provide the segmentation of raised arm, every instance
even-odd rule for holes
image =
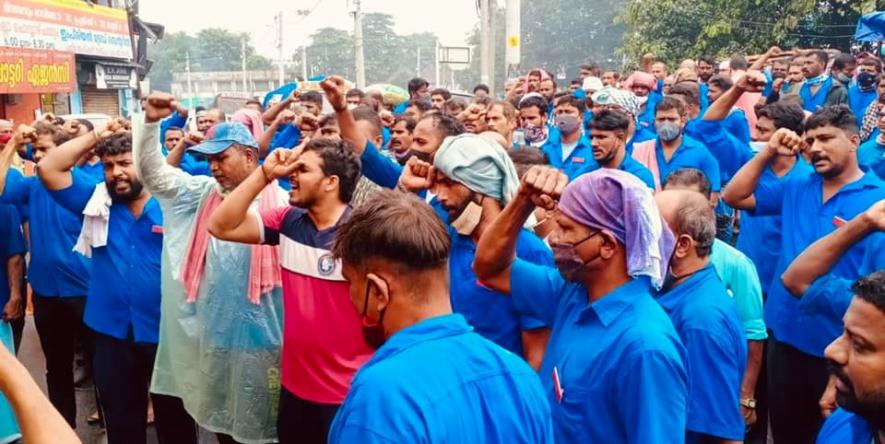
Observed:
[[[36,133],[33,127],[22,124],[16,130],[6,145],[0,153],[0,197],[4,193],[8,172],[14,161],[19,148],[30,142],[36,141]]]
[[[703,117],[703,120],[710,121],[720,121],[726,118],[731,110],[745,92],[754,93],[762,91],[766,82],[764,75],[758,71],[748,71],[728,90],[721,95],[716,101],[709,106]]]
[[[767,52],[763,54],[754,61],[748,69],[749,70],[759,71],[764,67],[769,58],[779,56],[783,51],[778,47],[772,46]]]
[[[885,200],[881,200],[846,224],[815,242],[801,253],[790,265],[781,277],[782,283],[791,294],[800,298],[811,286],[814,281],[829,272],[847,250],[871,233],[878,230],[885,230]]]
[[[559,170],[544,166],[534,166],[525,174],[518,194],[484,232],[477,245],[473,268],[479,280],[494,290],[507,294],[511,293],[510,281],[512,264],[516,257],[516,246],[520,231],[536,206],[540,206],[548,210],[553,210],[557,199],[568,182],[567,176]]]
[[[172,198],[177,195],[179,190],[191,176],[183,171],[168,164],[160,149],[159,136],[159,122],[164,118],[172,114],[177,108],[177,103],[173,95],[156,92],[150,95],[145,103],[145,114],[134,116],[132,123],[133,127],[133,155],[139,177],[153,196],[164,198]]]
[[[338,76],[330,76],[320,84],[326,95],[327,99],[336,112],[342,138],[352,143],[357,154],[362,155],[367,146],[367,139],[364,134],[359,131],[351,114],[347,107],[346,94],[348,89],[344,79]]]
[[[270,149],[275,136],[282,126],[288,125],[295,121],[295,112],[285,109],[276,115],[274,119],[263,134],[262,138],[259,142],[259,156],[262,160],[266,157]]]
[[[188,148],[202,142],[205,136],[198,132],[188,132],[166,155],[166,163],[172,167],[179,168],[185,153]]]
[[[726,203],[737,209],[754,210],[756,206],[754,194],[761,176],[765,169],[777,155],[794,156],[802,149],[804,142],[801,137],[789,129],[782,128],[777,130],[763,150],[762,150],[741,168],[734,176],[724,191],[722,196]]]
[[[8,400],[14,412],[25,442],[39,444],[65,444],[81,442],[75,433],[42,392],[25,367],[0,343],[0,390]]]
[[[293,91],[292,94],[269,108],[262,114],[263,123],[267,125],[271,125],[282,111],[288,109],[290,106],[300,94],[299,91]]]
[[[266,186],[278,178],[288,176],[300,166],[297,161],[300,150],[277,149],[267,158],[262,166],[256,169],[238,186],[228,195],[210,217],[208,225],[209,232],[218,239],[243,243],[256,244],[261,242],[262,230],[261,222],[256,217],[250,217],[248,212],[250,205]]]
[[[38,175],[48,190],[60,190],[70,187],[73,181],[71,171],[72,169],[86,153],[95,148],[97,144],[118,131],[123,131],[126,123],[121,119],[116,119],[100,125],[86,134],[75,138],[48,152],[39,164]]]

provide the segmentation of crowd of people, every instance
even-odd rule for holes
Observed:
[[[0,249],[7,268],[0,276],[0,388],[9,402],[0,403],[0,441],[76,442],[73,362],[79,345],[89,361],[108,443],[144,443],[150,416],[160,443],[197,443],[200,429],[214,433],[220,443],[514,443],[885,443],[885,136],[885,74],[876,55],[772,48],[764,54],[719,61],[706,56],[672,65],[648,55],[632,74],[583,64],[579,78],[562,85],[543,68],[508,82],[500,95],[478,84],[470,101],[417,77],[408,83],[409,100],[394,104],[378,90],[361,91],[337,75],[322,80],[319,90],[296,90],[275,101],[251,100],[230,117],[217,108],[189,110],[168,93],[154,92],[142,100],[143,113],[98,124],[45,115],[33,123],[0,122]],[[14,357],[28,298],[46,362],[47,401]]]

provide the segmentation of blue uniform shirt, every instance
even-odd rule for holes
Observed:
[[[474,332],[461,315],[451,314],[424,320],[397,332],[356,373],[349,391],[332,424],[328,440],[329,444],[350,443],[476,443],[509,444],[522,442],[531,443],[554,443],[550,412],[536,374],[521,358],[505,351]]]
[[[590,304],[583,285],[566,282],[555,268],[539,266],[517,259],[511,268],[511,289],[517,308],[538,317],[551,326],[552,332],[540,374],[541,381],[552,409],[555,436],[558,443],[615,443],[684,442],[687,399],[687,376],[684,361],[684,349],[672,324],[660,306],[652,297],[651,285],[645,277],[633,280]]]
[[[819,87],[816,92],[817,93],[812,94],[810,84],[804,83],[800,89],[799,94],[803,101],[803,107],[805,110],[813,113],[822,108],[826,102],[826,98],[833,86],[834,79],[832,77],[828,77]]]
[[[14,205],[0,204],[0,310],[5,306],[9,299],[10,292],[7,269],[9,259],[15,256],[23,256],[26,252],[22,230],[21,221],[17,210]]]
[[[781,219],[780,215],[768,216],[763,216],[749,212],[744,212],[741,216],[741,231],[738,237],[736,247],[748,257],[754,264],[758,272],[763,294],[768,294],[770,284],[774,278],[774,269],[777,263],[781,250]],[[798,158],[796,163],[791,170],[779,179],[769,167],[765,168],[758,183],[768,183],[786,179],[798,175],[805,175],[813,173],[813,169],[802,158]]]
[[[120,339],[126,339],[131,327],[135,342],[156,344],[158,340],[161,296],[160,285],[160,273],[163,215],[157,201],[151,198],[146,204],[141,215],[136,220],[124,202],[111,204],[108,231],[108,241],[106,246],[92,249],[92,271],[84,317],[85,324],[97,332]],[[72,185],[66,189],[50,192],[56,201],[63,207],[76,214],[81,214],[95,189],[95,184],[89,181],[78,172],[74,171]]]
[[[653,174],[643,165],[637,161],[628,153],[626,153],[625,157],[618,169],[632,174],[638,178],[650,188],[654,191],[655,187]],[[591,156],[591,162],[581,171],[579,175],[598,170],[603,167],[595,160]]]
[[[669,315],[686,348],[689,378],[689,397],[687,417],[687,442],[695,442],[698,434],[733,440],[743,440],[745,423],[740,410],[740,388],[746,365],[747,346],[743,328],[735,306],[712,265],[708,265],[671,290],[660,294],[657,299]]]
[[[733,108],[725,119],[724,124],[728,132],[738,140],[744,144],[749,145],[751,138],[749,123],[743,110],[739,108]]]
[[[452,308],[454,312],[463,315],[478,334],[519,356],[524,356],[521,332],[544,327],[544,323],[537,319],[520,313],[516,309],[512,298],[507,295],[490,290],[479,283],[472,267],[475,256],[476,246],[469,236],[460,235],[450,228],[452,246],[449,260]],[[536,264],[553,267],[554,263],[550,249],[533,233],[523,230],[520,234],[517,244],[517,256]]]
[[[885,145],[880,144],[878,141],[878,137],[869,140],[861,144],[858,149],[857,154],[858,163],[862,170],[869,171],[882,162],[885,157]]]
[[[841,408],[837,408],[825,421],[817,437],[816,444],[873,444],[876,432],[875,428],[863,418]]]
[[[703,145],[718,163],[721,183],[726,184],[743,165],[752,158],[753,154],[748,143],[741,142],[727,130],[726,121],[710,121],[698,119],[690,126],[686,126],[686,134]],[[719,190],[715,186],[714,191]]]
[[[31,257],[28,272],[28,280],[33,289],[40,297],[71,297],[87,295],[90,269],[88,260],[72,250],[80,233],[82,224],[79,216],[58,205],[37,177],[23,177],[18,171],[9,169],[5,189],[0,202],[16,204],[27,203],[29,211]],[[90,178],[85,174],[81,173],[83,177]]]
[[[754,193],[756,202],[755,215],[781,215],[782,247],[769,290],[765,308],[765,323],[773,331],[775,338],[813,356],[822,357],[825,347],[842,333],[842,312],[836,316],[829,312],[801,309],[798,299],[792,296],[784,287],[779,278],[796,257],[814,242],[832,232],[844,221],[850,220],[880,200],[885,199],[885,184],[873,173],[867,173],[860,179],[843,187],[826,202],[822,202],[823,181],[817,173],[807,173],[772,182],[759,183]],[[856,279],[885,266],[885,246],[883,233],[874,233],[855,245],[847,251],[830,271],[834,276],[846,279]]]
[[[867,91],[862,91],[857,83],[848,88],[847,92],[848,96],[849,105],[852,111],[859,121],[863,119],[865,113],[870,104],[878,98],[876,86]]]
[[[550,165],[562,171],[569,176],[569,180],[573,180],[585,172],[586,167],[590,162],[594,162],[592,148],[588,137],[584,136],[580,137],[575,147],[568,157],[563,160],[563,150],[561,138],[561,134],[559,131],[551,132],[548,141],[540,148],[548,157]]]
[[[94,181],[99,182],[104,181],[104,168],[102,162],[98,162],[92,165],[87,163],[82,165],[79,169],[91,177]]]
[[[666,183],[667,176],[674,171],[684,168],[692,168],[697,169],[703,172],[711,183],[713,192],[719,192],[721,187],[720,170],[719,164],[708,149],[700,142],[694,139],[689,136],[683,135],[682,141],[682,145],[677,148],[673,154],[669,162],[664,160],[663,147],[659,138],[655,142],[655,149],[660,176],[659,179],[662,186]]]

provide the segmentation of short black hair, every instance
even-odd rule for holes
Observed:
[[[435,129],[440,133],[442,138],[459,135],[466,132],[464,125],[459,120],[454,117],[440,113],[431,113],[423,116],[419,121],[430,119],[432,122]]]
[[[852,291],[854,295],[860,299],[873,305],[885,314],[885,270],[880,270],[859,279],[852,286]]]
[[[310,140],[304,148],[304,152],[313,151],[322,159],[322,171],[325,176],[337,176],[339,180],[339,197],[342,202],[347,203],[351,200],[361,174],[361,166],[360,157],[356,153],[351,143],[343,139],[339,140],[327,138],[316,138]]]
[[[248,99],[245,103],[245,105],[256,104],[260,106],[262,106],[262,102],[254,98],[250,99]]]
[[[817,111],[808,118],[805,124],[805,132],[825,126],[833,126],[838,128],[849,134],[858,134],[857,120],[850,108],[846,105],[831,105],[823,108]]]
[[[171,131],[176,131],[184,133],[184,130],[181,128],[176,126],[172,126],[167,128],[165,134]]]
[[[693,187],[697,188],[699,192],[709,199],[711,197],[712,191],[711,183],[707,177],[701,170],[693,168],[681,168],[669,174],[666,178],[664,185],[665,189],[668,185],[679,186],[679,185]]]
[[[94,125],[90,120],[83,118],[77,118],[79,119],[75,119],[80,123],[78,124],[82,125],[87,128],[88,131],[93,131],[94,129]]]
[[[882,68],[882,62],[878,58],[872,57],[866,57],[861,61],[860,66],[871,66],[875,68],[877,72],[881,72]]]
[[[308,91],[300,95],[300,100],[303,102],[309,102],[317,104],[322,108],[323,102],[323,98],[322,94],[316,91]]]
[[[429,87],[429,82],[422,78],[414,78],[409,81],[408,86],[408,91],[410,95],[424,87]]]
[[[681,82],[672,86],[670,89],[669,95],[677,95],[683,97],[686,103],[690,105],[700,106],[700,92],[698,84],[693,82]]]
[[[854,57],[850,54],[846,53],[840,53],[835,57],[833,62],[832,69],[839,70],[843,69],[847,66],[854,64],[856,65],[856,61]]]
[[[407,107],[414,107],[418,108],[422,112],[426,112],[432,110],[433,106],[431,101],[424,98],[419,99],[415,99],[408,102]]]
[[[571,86],[572,85],[576,85],[581,86],[583,85],[583,81],[580,79],[574,79],[570,81]]]
[[[125,132],[115,133],[98,143],[95,149],[95,154],[100,157],[109,156],[113,156],[130,152],[132,151],[132,135],[129,131]]]
[[[407,131],[413,132],[415,127],[417,123],[414,119],[408,116],[404,115],[399,115],[394,118],[393,126],[394,126],[401,122],[405,122]]]
[[[58,146],[63,144],[71,139],[71,137],[67,132],[62,130],[58,125],[43,121],[38,121],[34,126],[36,136],[37,135],[48,135],[52,137],[53,143]]]
[[[620,111],[604,109],[598,113],[596,113],[589,123],[591,129],[606,131],[615,131],[620,130],[626,132],[629,127],[631,118],[626,114]]]
[[[431,97],[435,95],[442,95],[444,100],[448,100],[451,98],[451,94],[447,89],[443,88],[437,88],[435,89],[430,92]]]
[[[383,129],[383,123],[378,113],[374,111],[374,109],[365,105],[361,105],[351,110],[351,114],[355,122],[366,121],[370,123],[375,131],[375,136],[382,135]]]
[[[481,90],[487,93],[488,94],[490,94],[490,90],[488,86],[485,84],[480,83],[476,85],[473,89],[473,93],[476,94],[477,91]]]
[[[549,160],[547,154],[537,148],[528,146],[517,149],[508,149],[507,152],[511,160],[515,166],[520,180],[528,170],[530,168],[535,165],[545,165],[549,164]]]
[[[808,54],[815,56],[825,67],[828,64],[829,60],[829,56],[827,52],[823,50],[814,50],[816,51],[812,51]]]
[[[729,77],[717,74],[710,77],[707,83],[711,86],[715,86],[723,92],[729,90],[733,85],[733,81]]]
[[[700,56],[697,61],[698,63],[703,62],[711,66],[715,67],[717,66],[717,62],[716,61],[712,56],[704,55],[705,56]]]
[[[358,97],[362,99],[366,96],[365,92],[358,88],[352,88],[347,92],[345,97],[347,98],[352,97]]]
[[[804,132],[804,125],[805,115],[803,110],[800,105],[775,102],[765,106],[757,111],[757,118],[767,118],[772,120],[776,129],[786,128],[800,135]]]
[[[655,107],[655,112],[656,114],[661,111],[666,111],[675,109],[680,116],[685,116],[685,106],[683,101],[668,95],[663,97],[658,103]]]
[[[729,65],[732,70],[744,70],[744,71],[748,69],[748,61],[744,56],[740,55],[733,55],[729,61]]]
[[[333,124],[337,126],[338,124],[337,117],[337,113],[329,113],[321,116],[318,122],[318,127],[323,128]]]
[[[584,100],[577,98],[570,94],[566,94],[556,99],[554,108],[563,105],[569,105],[574,107],[582,113],[584,113],[586,109]]]
[[[532,107],[538,108],[540,114],[544,115],[548,114],[548,104],[546,100],[542,97],[533,95],[525,98],[520,101],[518,109],[520,110]]]

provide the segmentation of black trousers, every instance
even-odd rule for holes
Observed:
[[[764,342],[763,357],[760,367],[756,388],[754,394],[756,401],[756,412],[757,418],[756,422],[749,430],[745,438],[745,444],[766,444],[768,435],[768,417],[769,413],[768,400],[768,371],[767,358],[768,342]]]
[[[44,297],[35,293],[33,300],[35,325],[46,361],[46,379],[49,398],[54,407],[59,411],[72,428],[76,428],[76,406],[73,375],[74,345],[76,338],[80,338],[88,355],[91,356],[92,348],[91,335],[82,320],[86,297]]]
[[[328,438],[329,430],[340,405],[334,404],[320,404],[301,399],[284,388],[282,388],[281,392],[277,425],[279,444],[325,444]]]
[[[823,421],[819,406],[819,400],[825,390],[829,377],[825,359],[806,354],[791,346],[777,340],[772,336],[768,343],[768,399],[772,434],[775,444],[813,444]]]
[[[194,420],[186,411],[180,398],[171,396],[155,394],[151,393],[151,398],[155,414],[155,425],[159,443],[162,444],[198,444],[198,428]]]

